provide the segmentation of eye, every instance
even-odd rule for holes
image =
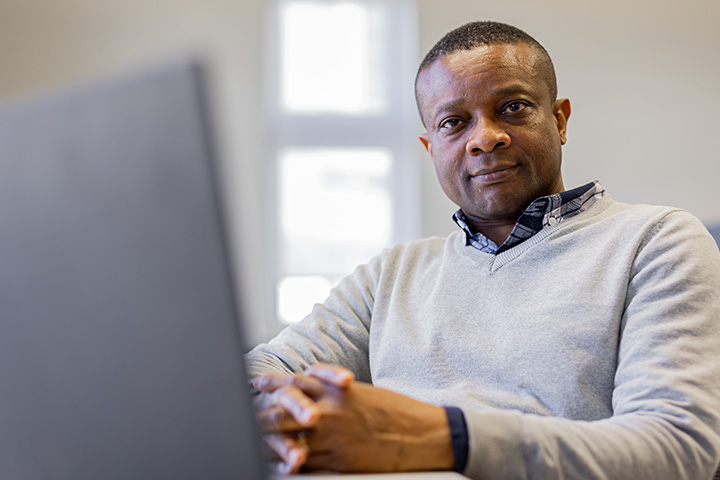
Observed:
[[[444,129],[451,129],[457,127],[461,122],[461,120],[457,118],[449,118],[444,120],[439,124],[439,128]]]
[[[504,114],[516,114],[521,112],[529,106],[523,102],[512,102],[505,106],[502,112]]]

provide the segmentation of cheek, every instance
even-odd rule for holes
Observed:
[[[436,176],[444,192],[452,198],[458,197],[455,192],[460,192],[463,188],[464,179],[463,179],[465,151],[463,141],[455,142],[443,142],[440,138],[431,143],[434,147],[432,160]]]
[[[546,128],[537,131],[538,135],[525,139],[525,145],[532,151],[531,155],[535,160],[533,163],[536,169],[553,169],[554,164],[560,159],[562,143],[558,131]]]
[[[456,182],[456,178],[459,172],[459,167],[460,163],[451,155],[436,156],[436,155],[433,160],[434,167],[438,178],[442,178],[454,183]]]
[[[452,183],[452,179],[448,172],[447,165],[440,161],[434,161],[434,167],[437,179],[438,179],[441,185],[445,188],[446,184]]]
[[[458,196],[460,181],[458,178],[456,170],[446,163],[439,161],[435,161],[434,166],[437,179],[442,190],[452,201],[458,201]]]

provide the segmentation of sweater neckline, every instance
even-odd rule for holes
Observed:
[[[589,208],[569,218],[565,218],[554,224],[545,225],[540,231],[523,242],[497,254],[486,253],[466,243],[466,238],[462,231],[453,232],[448,239],[452,241],[454,247],[461,255],[477,264],[491,274],[495,272],[506,264],[511,262],[553,234],[579,221],[596,216],[606,210],[614,201],[610,194],[606,193]]]

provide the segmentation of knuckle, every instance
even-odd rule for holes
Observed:
[[[273,409],[269,411],[268,420],[269,423],[275,426],[278,426],[282,424],[284,419],[284,412],[279,409]]]
[[[277,390],[276,392],[279,394],[286,395],[291,394],[293,393],[295,389],[293,385],[291,384],[289,385],[284,385]]]
[[[281,409],[275,408],[270,408],[261,412],[258,417],[258,422],[262,430],[264,430],[269,435],[276,430],[280,429],[284,423],[285,417],[284,413]],[[276,439],[268,436],[267,441],[276,441]]]
[[[297,376],[293,376],[290,382],[290,385],[294,387],[302,387],[304,380],[303,382],[304,377],[300,375],[295,375]]]
[[[266,408],[270,405],[270,401],[273,394],[264,392],[259,394],[252,398],[252,402],[253,406],[256,410],[260,410]]]
[[[292,392],[293,388],[291,386],[285,385],[272,392],[270,402],[275,405],[282,404],[283,400],[288,398],[292,396]]]

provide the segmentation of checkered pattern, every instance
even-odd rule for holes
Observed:
[[[552,226],[583,211],[588,208],[599,198],[605,194],[605,188],[597,181],[571,190],[548,196],[541,197],[533,201],[523,212],[506,241],[499,247],[491,240],[478,232],[472,232],[467,223],[466,215],[459,209],[453,216],[454,221],[466,233],[466,243],[483,252],[496,255],[517,245],[536,234],[544,227]]]

